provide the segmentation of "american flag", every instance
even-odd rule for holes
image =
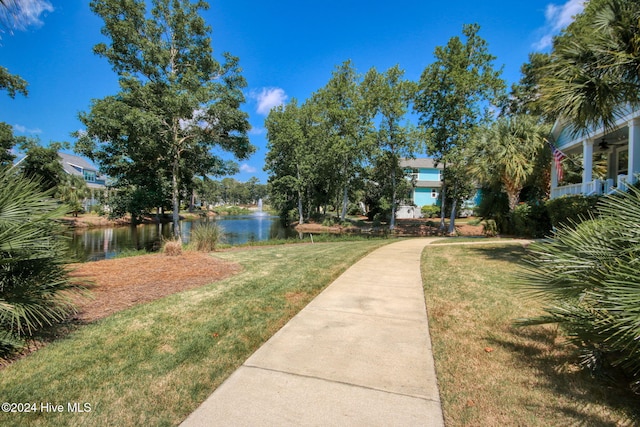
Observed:
[[[565,154],[556,147],[551,144],[550,143],[551,146],[553,159],[554,159],[555,166],[557,173],[557,181],[558,183],[562,181],[563,179],[563,173],[562,160],[567,157]]]

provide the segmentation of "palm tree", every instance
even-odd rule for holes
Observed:
[[[471,169],[474,176],[481,182],[490,186],[500,185],[508,197],[510,213],[514,211],[519,201],[520,193],[534,171],[539,153],[545,146],[545,138],[549,131],[549,126],[541,123],[535,116],[518,115],[511,117],[501,117],[488,128],[482,130],[474,141],[470,157],[472,161]]]
[[[635,0],[604,0],[588,2],[583,14],[579,16],[555,42],[550,64],[543,68],[544,76],[540,84],[541,98],[545,110],[552,116],[557,117],[561,116],[571,121],[577,131],[603,124],[610,129],[624,104],[640,105],[640,3]]]
[[[17,350],[40,329],[63,319],[74,310],[70,300],[70,292],[78,289],[76,285],[69,282],[65,265],[64,245],[55,232],[55,219],[63,214],[68,209],[41,191],[38,183],[17,174],[9,168],[2,168],[0,172],[0,269],[2,273],[0,277],[0,359]]]
[[[640,283],[638,279],[640,275],[640,227],[640,189],[631,186],[629,192],[603,198],[598,206],[598,219],[586,221],[574,226],[561,226],[553,239],[530,246],[529,266],[522,278],[525,286],[535,298],[542,298],[547,302],[546,315],[528,320],[523,324],[556,323],[567,332],[568,337],[584,351],[584,362],[591,367],[601,366],[604,361],[621,367],[629,374],[634,388],[640,391],[640,310]]]

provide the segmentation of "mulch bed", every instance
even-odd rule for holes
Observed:
[[[178,256],[169,256],[162,254],[155,254],[77,264],[72,267],[71,277],[83,285],[90,291],[89,296],[77,299],[78,312],[75,319],[85,322],[89,322],[106,317],[118,311],[140,304],[156,300],[175,293],[205,285],[223,279],[239,272],[242,268],[237,264],[223,261],[204,253],[187,251]]]

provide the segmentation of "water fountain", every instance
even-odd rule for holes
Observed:
[[[263,202],[261,198],[258,201],[257,208],[257,212],[256,210],[255,215],[260,216],[265,216],[266,214],[267,213],[263,212]]]

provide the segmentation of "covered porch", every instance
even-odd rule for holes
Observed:
[[[551,200],[565,195],[595,195],[610,194],[618,190],[625,190],[630,185],[636,182],[640,173],[640,110],[628,108],[611,129],[590,129],[586,132],[576,134],[569,123],[557,121],[552,130],[552,139],[557,148],[567,156],[578,155],[580,159],[582,173],[581,182],[558,182],[558,173],[555,162],[552,161],[551,174]]]

